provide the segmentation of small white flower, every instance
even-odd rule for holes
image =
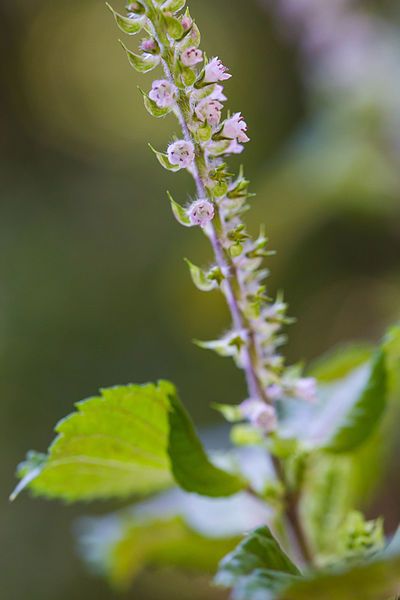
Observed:
[[[243,416],[246,419],[254,426],[260,429],[266,433],[269,433],[275,430],[277,426],[277,416],[274,407],[260,400],[251,398],[246,400],[240,405],[240,409]]]
[[[181,60],[184,65],[188,67],[194,66],[199,63],[203,61],[203,54],[201,50],[195,47],[190,47],[184,51],[181,55]]]
[[[201,200],[201,199],[192,203],[187,212],[192,225],[198,225],[204,228],[214,217],[215,212],[213,204],[207,200]]]
[[[240,143],[247,143],[250,139],[246,133],[247,129],[247,125],[242,116],[240,112],[234,114],[231,118],[226,120],[222,131],[222,135],[227,138],[235,140]]]
[[[195,112],[198,119],[204,122],[206,121],[212,126],[217,126],[221,119],[221,111],[223,108],[223,104],[219,101],[208,97],[199,102],[196,107]]]
[[[166,108],[172,106],[175,101],[176,97],[176,89],[169,81],[165,80],[155,80],[152,85],[152,89],[149,94],[149,98],[155,102],[159,108]]]
[[[194,146],[191,142],[187,142],[184,140],[179,140],[169,145],[167,152],[170,163],[174,165],[178,165],[182,168],[186,168],[190,166],[193,162],[195,158],[195,153]]]
[[[294,393],[297,397],[307,402],[314,403],[317,399],[317,383],[315,378],[310,377],[300,379],[295,383]]]
[[[223,81],[228,79],[232,76],[227,72],[229,70],[224,66],[221,60],[217,57],[215,57],[207,64],[205,68],[204,83],[215,83],[219,81]]]

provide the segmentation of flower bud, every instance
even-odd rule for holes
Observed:
[[[145,12],[144,6],[141,3],[137,2],[132,2],[126,5],[126,9],[128,14],[128,17],[132,17],[135,18],[139,14],[144,14]]]
[[[215,212],[213,204],[207,200],[197,200],[190,206],[187,212],[192,225],[197,225],[201,227],[205,227],[214,217]]]
[[[234,114],[231,118],[226,120],[222,132],[222,136],[226,138],[235,140],[240,143],[247,143],[250,139],[246,134],[247,129],[247,125],[242,116],[240,112]]]
[[[205,68],[204,83],[215,83],[219,81],[223,81],[228,79],[232,76],[227,72],[229,70],[224,66],[221,60],[217,57],[215,57],[207,64]]]
[[[194,66],[199,63],[203,61],[203,54],[201,50],[195,47],[191,47],[184,51],[181,55],[181,61],[185,66],[190,67]]]
[[[165,80],[157,80],[152,83],[152,89],[149,94],[149,98],[155,102],[159,108],[166,108],[170,107],[174,104],[176,97],[176,88],[169,81]]]
[[[144,52],[149,53],[156,53],[160,50],[157,43],[154,39],[150,38],[146,38],[144,39],[143,39],[140,45],[140,49]]]
[[[181,168],[185,168],[189,167],[194,162],[195,156],[194,145],[190,142],[184,140],[180,140],[169,145],[167,152],[169,161],[173,165],[177,165]]]
[[[249,398],[242,403],[239,408],[240,408],[242,416],[250,422],[254,426],[266,433],[269,433],[275,430],[277,426],[277,416],[274,407],[258,399]]]
[[[184,31],[190,31],[188,30],[192,27],[193,21],[190,16],[186,15],[182,18],[181,22],[182,28],[183,26]]]

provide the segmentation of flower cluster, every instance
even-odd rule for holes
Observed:
[[[200,34],[187,9],[184,13],[185,0],[171,0],[161,3],[143,0],[129,6],[129,22],[126,26],[130,33],[144,27],[151,37],[141,42],[142,54],[138,55],[127,49],[129,61],[138,71],[147,72],[161,64],[165,77],[155,79],[148,94],[144,94],[146,107],[153,116],[162,117],[171,112],[176,114],[182,134],[168,145],[166,153],[156,152],[157,157],[164,168],[173,171],[185,169],[194,177],[197,198],[185,208],[173,201],[173,213],[184,226],[200,226],[211,242],[215,257],[215,264],[205,272],[190,264],[193,281],[204,292],[219,286],[226,299],[233,321],[231,332],[217,341],[200,343],[204,347],[212,349],[225,356],[232,356],[238,366],[244,370],[250,397],[240,407],[242,417],[266,434],[276,429],[278,421],[274,405],[288,395],[308,402],[316,398],[315,379],[300,377],[296,370],[286,368],[279,349],[284,340],[281,329],[288,322],[285,303],[281,299],[271,302],[266,294],[265,280],[267,273],[261,266],[269,252],[265,249],[268,241],[263,232],[255,239],[249,236],[241,216],[248,207],[249,185],[242,170],[236,178],[229,171],[225,162],[228,155],[241,153],[249,140],[246,121],[240,112],[225,114],[226,97],[223,85],[232,76],[219,57],[208,59],[200,47]]]

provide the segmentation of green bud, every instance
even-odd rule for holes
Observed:
[[[180,69],[181,79],[182,82],[185,87],[189,87],[193,86],[196,81],[197,77],[197,75],[195,71],[189,67],[186,67],[182,65],[180,65]]]
[[[232,245],[231,245],[229,249],[229,252],[232,258],[234,258],[238,257],[242,254],[243,250],[243,246],[239,243],[237,243]]]
[[[154,69],[158,65],[160,60],[159,56],[155,56],[149,54],[145,56],[143,55],[138,55],[128,49],[120,39],[119,41],[127,55],[130,65],[138,71],[142,73],[146,73]]]

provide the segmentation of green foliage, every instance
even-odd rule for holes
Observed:
[[[126,17],[121,15],[113,9],[109,3],[106,3],[106,5],[112,13],[118,26],[120,30],[129,35],[134,35],[138,33],[142,30],[143,24],[144,19],[140,17],[135,19]]]
[[[167,193],[171,206],[172,211],[175,218],[180,224],[186,227],[190,227],[191,223],[186,210],[179,204],[175,201],[168,190]]]
[[[233,552],[222,561],[216,580],[220,585],[233,587],[233,600],[309,600],[313,598],[320,600],[385,600],[400,593],[400,556],[392,551],[378,554],[372,559],[361,562],[319,571],[311,571],[302,575],[280,548],[268,529],[260,528],[246,537]]]
[[[152,71],[156,67],[157,67],[160,61],[159,57],[155,55],[147,54],[140,55],[133,52],[127,48],[123,42],[120,39],[119,41],[121,45],[125,51],[129,62],[132,67],[137,71],[141,73],[146,73]]]
[[[343,420],[337,428],[325,447],[327,451],[338,453],[350,451],[364,442],[370,435],[378,424],[382,416],[386,406],[386,373],[385,354],[383,350],[379,350],[373,360],[371,365],[368,379],[365,386]]]
[[[383,519],[379,518],[375,520],[366,521],[363,515],[358,511],[352,511],[347,516],[339,532],[339,551],[338,556],[347,560],[351,559],[355,559],[373,554],[383,549],[385,545],[385,540],[383,526]]]
[[[286,582],[294,576],[299,576],[299,570],[284,552],[267,527],[260,527],[251,533],[228,555],[221,562],[216,578],[216,583],[221,586],[235,588],[242,585],[243,580],[251,577],[261,569],[267,575],[263,582],[263,591],[267,600],[268,593],[273,591],[277,582]],[[234,597],[241,598],[240,592]]]
[[[209,496],[219,497],[232,495],[246,488],[246,482],[240,477],[227,473],[216,467],[209,461],[202,445],[196,434],[189,416],[176,396],[171,396],[170,400],[172,409],[169,414],[170,435],[168,451],[171,458],[171,465],[174,478],[181,488],[187,491]]]
[[[236,493],[246,485],[243,480],[216,467],[210,462],[187,414],[177,397],[174,385],[163,381],[157,384],[123,386],[101,390],[101,396],[91,398],[77,404],[77,411],[60,422],[56,427],[57,437],[50,447],[47,459],[32,460],[32,456],[20,466],[18,474],[23,481],[18,487],[18,492],[28,486],[34,494],[69,501],[148,494],[172,485],[175,479],[184,489],[211,496],[225,496]]]

